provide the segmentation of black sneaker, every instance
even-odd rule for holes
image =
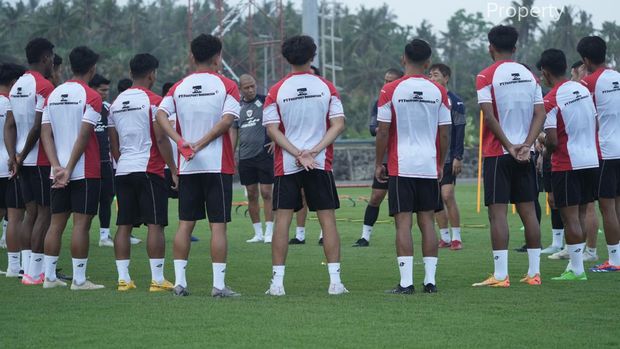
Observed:
[[[518,252],[523,253],[527,252],[527,245],[524,244],[522,247],[514,249],[514,251]]]
[[[320,238],[318,241],[318,245],[323,246],[323,238]]]
[[[414,286],[412,285],[405,287],[400,286],[400,284],[397,284],[397,285],[394,289],[385,291],[385,293],[392,294],[405,294],[409,295],[414,293]]]
[[[437,293],[438,291],[436,285],[429,283],[425,285],[424,286],[424,293]]]
[[[181,296],[183,297],[188,296],[190,295],[187,289],[187,288],[184,287],[180,285],[178,285],[173,288],[172,293],[175,296]]]
[[[57,268],[56,270],[56,274],[57,278],[63,281],[72,281],[72,276],[61,273],[62,269],[61,268]]]
[[[370,242],[363,238],[359,238],[352,246],[353,247],[368,247]]]
[[[300,240],[296,238],[294,238],[289,240],[289,245],[294,245],[305,244],[305,238],[304,240]]]

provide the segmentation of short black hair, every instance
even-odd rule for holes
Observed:
[[[571,69],[576,69],[580,67],[584,64],[583,61],[579,60],[580,61],[577,61],[571,65]]]
[[[450,67],[445,64],[441,63],[436,63],[432,65],[431,65],[428,71],[437,70],[444,76],[449,78],[450,76],[451,78],[451,71]]]
[[[25,49],[27,58],[28,64],[32,64],[39,63],[43,57],[52,53],[54,46],[50,41],[44,38],[38,37],[28,42]]]
[[[283,56],[289,64],[299,66],[306,64],[314,58],[317,50],[317,47],[314,41],[310,36],[304,35],[299,35],[288,38],[284,41],[281,47],[281,52]]]
[[[174,84],[173,82],[167,82],[163,84],[162,89],[162,97],[167,95],[169,91]]]
[[[133,81],[131,79],[127,78],[123,78],[119,80],[117,84],[117,89],[119,94],[131,87],[133,85]]]
[[[516,44],[519,36],[518,31],[512,26],[499,25],[494,27],[489,31],[488,36],[488,40],[491,45],[497,50],[501,52],[512,52],[516,48]]]
[[[321,72],[320,72],[319,68],[314,65],[310,65],[312,66],[310,67],[314,74],[314,75],[321,76]]]
[[[396,68],[390,68],[386,70],[385,74],[395,75],[398,78],[400,78],[404,76],[404,72],[400,69]]]
[[[97,88],[102,85],[108,85],[112,82],[110,80],[99,74],[95,74],[91,80],[89,82],[89,87],[93,88]]]
[[[209,34],[201,34],[195,38],[191,42],[191,51],[197,63],[202,63],[207,62],[222,51],[222,44],[221,40],[217,37]]]
[[[543,69],[552,75],[556,77],[564,76],[566,74],[567,66],[566,56],[565,56],[564,52],[558,49],[551,48],[546,50],[542,52],[541,56],[537,64],[537,68],[541,70]]]
[[[0,65],[0,85],[9,85],[12,81],[16,80],[26,72],[26,68],[20,65],[11,63],[5,63]]]
[[[408,60],[413,63],[422,63],[426,61],[430,58],[432,54],[432,50],[428,42],[421,39],[414,39],[408,43],[405,47],[405,55]]]
[[[606,52],[606,43],[601,37],[597,36],[588,36],[583,38],[578,42],[577,49],[582,58],[587,58],[594,64],[601,64],[605,62]]]
[[[86,74],[97,62],[99,58],[99,55],[89,48],[85,46],[78,46],[71,51],[69,58],[71,69],[75,74]]]
[[[58,66],[62,65],[63,61],[62,56],[61,58],[58,54],[54,54],[53,65],[54,67],[58,67]]]
[[[142,54],[137,54],[131,59],[130,64],[130,69],[131,73],[134,78],[141,78],[146,76],[150,73],[156,70],[159,66],[159,61],[152,55],[148,53],[140,53]]]

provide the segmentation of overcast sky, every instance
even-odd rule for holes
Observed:
[[[465,1],[457,0],[339,0],[355,10],[362,5],[369,7],[380,6],[385,3],[389,6],[398,17],[398,22],[403,25],[417,26],[423,19],[427,19],[437,30],[445,30],[447,19],[460,8],[464,8],[469,12],[482,12],[488,20],[494,23],[498,23],[504,19],[506,11],[514,11],[507,8],[511,4],[511,0],[469,0]],[[585,10],[591,14],[595,28],[600,28],[602,21],[615,21],[620,22],[620,0],[536,0],[534,5],[543,8],[541,17],[544,26],[554,19],[549,16],[549,6],[560,8],[567,6],[572,6],[576,8]],[[504,11],[504,16],[499,16],[500,9]],[[300,4],[303,0],[297,0]]]

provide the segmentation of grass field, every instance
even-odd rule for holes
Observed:
[[[88,275],[92,280],[107,285],[105,290],[79,293],[63,289],[44,290],[38,287],[24,287],[14,279],[0,279],[0,348],[94,348],[195,347],[318,348],[443,347],[474,348],[499,347],[546,348],[619,348],[620,344],[617,317],[620,274],[588,274],[589,282],[561,283],[549,280],[562,272],[567,262],[542,259],[543,286],[534,287],[518,284],[518,277],[527,270],[527,255],[510,251],[509,269],[514,284],[508,289],[480,289],[469,286],[493,271],[486,215],[475,213],[475,185],[459,185],[457,194],[462,216],[464,249],[458,252],[440,250],[437,280],[440,293],[432,295],[417,293],[411,296],[393,296],[382,293],[399,282],[394,247],[394,229],[384,205],[369,248],[350,248],[351,244],[359,237],[365,204],[360,203],[355,207],[346,199],[337,214],[342,243],[342,278],[351,294],[338,297],[327,296],[328,276],[322,250],[317,244],[319,230],[317,221],[312,217],[307,224],[307,244],[290,247],[285,284],[287,297],[275,298],[265,296],[271,273],[270,246],[244,243],[253,234],[249,220],[233,211],[233,221],[229,228],[229,256],[227,284],[244,295],[237,299],[214,299],[210,298],[211,278],[207,222],[199,222],[195,235],[202,240],[193,244],[187,274],[191,296],[179,299],[169,294],[148,294],[150,275],[144,244],[134,246],[131,273],[139,288],[135,292],[119,293],[114,289],[117,277],[112,248],[97,248],[98,222],[93,223]],[[166,278],[175,281],[171,258],[172,239],[176,226],[176,202],[171,201],[171,225],[167,230]],[[414,282],[419,291],[423,275],[418,231],[414,229],[415,257]],[[519,247],[523,240],[517,216],[510,214],[511,248]],[[70,273],[69,234],[65,235],[59,267]],[[340,195],[369,196],[369,189],[342,189]],[[543,242],[546,247],[550,241],[549,217],[543,217]],[[607,253],[604,238],[599,235],[599,255],[604,259]],[[3,253],[0,268],[6,269],[6,258]],[[236,199],[242,200],[242,190],[236,190]],[[146,236],[143,228],[135,232],[140,237]]]

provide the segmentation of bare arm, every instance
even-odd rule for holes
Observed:
[[[383,122],[379,121],[378,124],[375,143],[376,144],[375,167],[375,177],[379,182],[384,183],[387,181],[387,177],[386,170],[383,165],[383,161],[385,154],[387,150],[389,134],[390,123]]]
[[[110,149],[112,156],[116,162],[118,162],[121,154],[120,153],[120,149],[119,136],[117,130],[113,127],[108,127],[108,134],[110,142]]]
[[[330,120],[330,126],[329,128],[319,143],[310,150],[310,153],[314,156],[322,151],[327,147],[333,143],[336,139],[345,129],[345,117],[336,117],[331,119]]]
[[[174,157],[171,145],[167,135],[157,122],[153,122],[153,129],[157,144],[157,146],[164,160],[173,174],[177,174],[177,169],[176,165],[174,161]]]
[[[545,155],[549,156],[556,150],[558,142],[557,135],[557,131],[555,128],[551,128],[546,130],[545,147]]]
[[[87,146],[89,139],[94,128],[94,125],[87,122],[82,122],[80,128],[78,136],[75,143],[74,143],[72,151],[66,167],[69,176],[73,171],[77,163],[84,152]]]
[[[16,155],[16,126],[14,116],[12,111],[8,111],[6,115],[5,125],[3,130],[4,138],[4,142],[8,153],[9,159],[9,169],[12,173],[12,177],[17,174],[17,168],[15,159]]]
[[[231,142],[233,148],[233,152],[236,150],[238,137],[238,128],[232,127],[231,127],[229,131]]]
[[[533,118],[528,135],[524,143],[528,149],[533,145],[540,133],[543,127],[546,117],[546,113],[545,108],[543,104],[538,104],[534,106],[534,114]]]
[[[183,139],[182,138],[174,129],[171,125],[169,121],[168,116],[164,111],[158,110],[156,116],[156,121],[159,126],[169,138],[170,138],[176,143]]]
[[[41,128],[42,112],[36,112],[35,115],[34,123],[27,136],[25,144],[20,156],[23,161],[29,153],[33,148],[37,141],[39,140],[41,132]]]
[[[50,124],[43,124],[41,128],[41,141],[43,144],[44,149],[52,167],[53,168],[60,168],[61,166],[58,159],[53,136],[52,128]]]
[[[449,152],[450,137],[449,132],[450,134],[450,125],[440,125],[439,128],[439,132],[440,154],[440,164],[444,164],[447,156]]]
[[[278,123],[274,123],[266,125],[268,136],[280,147],[287,152],[297,158],[300,154],[300,150],[295,147],[286,137],[280,130]]]
[[[210,143],[222,135],[230,129],[234,121],[234,115],[230,114],[225,114],[220,121],[217,122],[212,129],[199,140],[195,142],[193,147],[195,152],[197,152],[203,149]]]

